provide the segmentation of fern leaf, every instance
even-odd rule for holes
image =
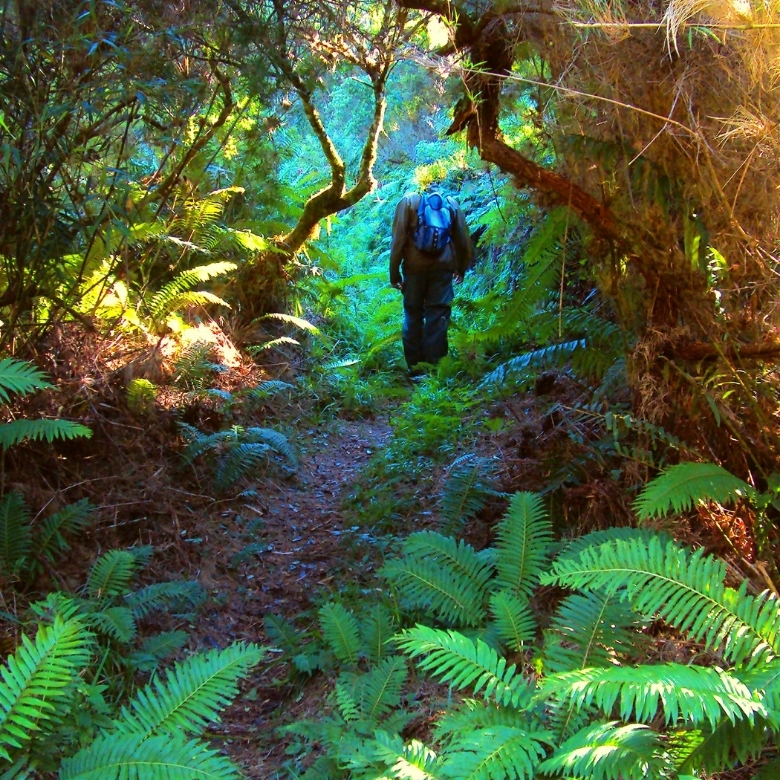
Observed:
[[[649,780],[653,778],[661,779],[669,776],[670,767],[664,757],[659,735],[646,726],[637,724],[621,725],[615,721],[592,724],[564,742],[551,756],[540,764],[538,768],[541,772],[575,778],[586,777],[590,780]]]
[[[377,760],[391,768],[393,777],[399,780],[437,780],[438,774],[438,759],[435,752],[416,739],[405,744],[399,735],[391,735],[384,731],[378,730],[375,735],[372,751]]]
[[[49,443],[58,440],[70,440],[80,437],[90,438],[92,434],[91,430],[85,426],[71,421],[58,419],[43,419],[37,420],[19,419],[11,422],[0,424],[0,447],[6,449],[27,440],[35,441],[43,440]]]
[[[294,390],[294,386],[288,383],[278,380],[267,380],[254,387],[246,393],[246,398],[252,401],[259,402],[269,399],[283,392]]]
[[[140,619],[152,612],[163,609],[189,608],[199,603],[204,597],[203,588],[196,582],[169,581],[165,582],[154,583],[125,596],[124,603],[131,609],[135,619]]]
[[[517,703],[523,694],[525,682],[517,673],[514,665],[507,667],[506,659],[499,656],[497,652],[479,639],[475,641],[455,631],[444,631],[419,625],[412,629],[404,631],[395,640],[400,650],[413,658],[425,656],[417,665],[423,670],[428,671],[442,682],[447,682],[459,690],[470,687],[475,694],[483,691],[483,698],[494,698],[497,702],[505,705]]]
[[[302,638],[301,634],[290,621],[279,615],[266,614],[263,619],[264,626],[266,635],[276,647],[291,655],[297,653],[302,642]]]
[[[156,669],[160,661],[166,658],[183,647],[187,643],[189,636],[185,631],[176,630],[161,633],[147,638],[135,652],[128,656],[128,663],[137,670],[148,672]]]
[[[587,342],[583,339],[577,339],[529,351],[513,358],[500,365],[485,376],[479,385],[483,387],[493,385],[510,385],[514,387],[521,387],[533,384],[540,370],[561,369],[578,351],[587,349]]]
[[[450,465],[440,501],[440,513],[446,528],[460,528],[469,520],[475,517],[484,507],[489,496],[498,494],[491,487],[488,480],[489,474],[489,461],[485,458],[479,458],[472,454],[459,457]]]
[[[226,262],[215,262],[188,270],[181,273],[173,280],[165,285],[152,297],[149,303],[150,316],[155,321],[160,321],[174,311],[177,300],[181,294],[189,290],[197,284],[225,274],[237,267],[234,263]]]
[[[389,580],[398,591],[401,598],[412,607],[422,608],[433,615],[450,624],[472,626],[478,625],[483,621],[484,615],[483,605],[484,593],[471,581],[459,576],[436,561],[423,558],[411,558],[403,560],[390,560],[381,568],[379,575]]]
[[[490,595],[490,608],[498,635],[502,642],[513,651],[521,651],[526,643],[533,641],[536,633],[536,622],[531,611],[527,600],[519,598],[512,593],[504,591],[497,591]]]
[[[757,714],[765,718],[768,714],[765,707],[753,698],[748,688],[734,677],[720,669],[667,663],[632,667],[591,668],[547,676],[540,689],[540,695],[545,698],[553,697],[576,707],[595,706],[608,715],[617,706],[623,721],[651,722],[662,711],[666,725],[677,723],[681,719],[692,726],[707,725],[714,729],[725,718],[734,721],[745,719],[751,723]]]
[[[709,463],[683,463],[671,467],[646,485],[636,500],[635,508],[640,519],[643,520],[667,514],[671,511],[678,513],[688,510],[698,502],[710,500],[724,503],[744,497],[753,502],[757,496],[755,489],[745,482],[718,465]]]
[[[204,743],[195,740],[187,741],[174,733],[145,739],[143,735],[122,733],[101,736],[94,740],[89,746],[63,761],[58,780],[240,780],[240,773],[230,760],[211,749]]]
[[[721,649],[725,657],[736,665],[746,661],[750,667],[780,654],[780,607],[776,598],[767,594],[755,597],[746,594],[746,582],[738,591],[725,586],[725,564],[716,558],[704,555],[702,550],[692,553],[670,541],[664,546],[658,538],[619,540],[584,549],[576,558],[555,561],[552,573],[542,577],[542,582],[580,589],[605,589],[611,592],[622,591],[622,595],[639,614],[662,616],[665,621],[714,650]]]
[[[436,723],[434,729],[434,736],[437,741],[446,744],[456,744],[461,734],[480,730],[487,727],[502,726],[525,729],[529,728],[532,722],[530,714],[526,709],[532,699],[532,691],[527,687],[514,707],[504,707],[494,703],[471,699],[462,700],[446,710]]]
[[[311,333],[315,335],[321,335],[321,331],[311,323],[304,319],[291,315],[280,313],[270,313],[258,318],[261,319],[275,319],[288,324],[291,324],[300,329]]]
[[[18,360],[13,358],[0,359],[0,401],[7,403],[10,401],[10,392],[22,396],[36,391],[53,387],[46,379],[46,375],[30,362]]]
[[[546,753],[545,745],[549,743],[549,736],[544,732],[530,732],[522,728],[506,726],[495,726],[462,735],[458,742],[458,749],[443,755],[442,776],[454,780],[495,780],[499,778],[510,780],[522,780],[533,777],[537,766]]]
[[[88,499],[84,499],[73,504],[66,506],[45,520],[36,536],[36,550],[50,560],[54,561],[54,553],[67,551],[68,547],[64,534],[74,533],[88,526],[93,508]]]
[[[607,591],[595,591],[582,594],[573,594],[562,601],[551,621],[549,630],[546,634],[545,663],[546,670],[551,673],[557,673],[590,667],[614,665],[617,656],[636,656],[643,644],[636,613],[623,604],[618,596]]]
[[[130,643],[135,638],[137,630],[135,621],[132,611],[126,607],[110,606],[88,615],[86,622],[99,633],[105,634],[121,643]]]
[[[252,667],[262,659],[263,651],[256,646],[237,643],[222,650],[218,649],[191,656],[171,669],[164,679],[159,678],[139,691],[122,711],[121,717],[113,722],[118,733],[140,735],[145,739],[152,736],[180,733],[198,734],[211,722],[218,720],[218,714],[238,693],[237,681],[248,674]]]
[[[351,665],[356,665],[361,648],[358,623],[354,616],[339,603],[333,602],[323,606],[319,611],[320,624],[325,641],[338,659]]]
[[[90,595],[96,598],[119,595],[125,593],[135,573],[136,565],[135,557],[129,551],[121,550],[110,550],[98,558],[93,566],[87,581],[87,588]]]
[[[529,598],[538,583],[539,576],[544,567],[553,538],[552,527],[540,497],[535,493],[519,492],[512,497],[508,511],[499,523],[497,531],[497,574],[496,581],[500,588]]]
[[[23,497],[20,493],[14,491],[5,495],[0,500],[0,563],[7,574],[13,573],[22,565],[30,552],[32,544],[32,537],[29,522],[29,513]]]
[[[366,616],[365,614],[360,621],[360,633],[362,645],[365,649],[368,660],[374,664],[393,651],[392,638],[395,632],[394,619],[392,613],[384,604],[378,603],[373,606]]]
[[[21,644],[0,670],[0,757],[12,762],[10,750],[18,750],[35,737],[44,722],[57,722],[65,713],[71,690],[78,678],[79,673],[88,661],[90,649],[90,636],[83,624],[76,620],[64,621],[57,617],[51,626],[39,626],[34,642],[23,635]]]
[[[445,566],[457,577],[467,580],[480,590],[486,590],[493,574],[492,566],[476,553],[473,547],[463,540],[459,540],[431,531],[421,531],[410,534],[404,541],[403,551],[406,556],[417,558],[429,558]]]
[[[336,696],[342,716],[348,721],[362,720],[376,725],[400,703],[402,690],[407,676],[406,661],[399,657],[389,657],[382,660],[366,673],[347,672],[342,674],[336,687]]]

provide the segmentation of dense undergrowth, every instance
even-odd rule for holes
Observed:
[[[274,755],[258,776],[361,780],[451,778],[773,778],[779,771],[778,457],[776,191],[767,184],[777,156],[773,53],[775,11],[757,3],[741,10],[648,4],[513,10],[497,3],[288,3],[204,3],[180,13],[148,3],[7,4],[2,13],[0,124],[0,405],[0,574],[4,663],[0,685],[0,778],[236,778],[260,754]],[[448,356],[412,382],[400,346],[401,295],[387,284],[390,225],[400,195],[433,182],[459,198],[478,256],[456,293]],[[372,432],[340,457],[362,459],[360,472],[329,456],[349,476],[296,507],[317,459],[336,446],[347,422]],[[237,696],[231,716],[250,723],[240,751],[213,724]],[[267,564],[308,546],[320,549],[318,563]],[[673,87],[637,78],[658,59]],[[271,518],[295,548],[274,550]],[[347,522],[317,531],[335,513]]]

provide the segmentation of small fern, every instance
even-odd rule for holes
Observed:
[[[338,660],[356,666],[361,649],[358,621],[339,603],[333,602],[325,605],[319,610],[320,623],[323,635],[327,644]]]
[[[12,574],[18,571],[24,564],[31,550],[32,544],[32,535],[29,523],[29,512],[21,493],[12,492],[7,494],[0,499],[0,563],[5,574]]]
[[[716,464],[706,463],[683,463],[671,467],[646,485],[636,500],[635,508],[641,521],[673,512],[678,513],[691,509],[696,503],[706,500],[711,500],[724,503],[744,498],[754,502],[758,493],[753,487]]]
[[[90,596],[97,598],[120,595],[126,592],[136,572],[136,560],[131,552],[124,550],[110,550],[98,558],[93,565],[87,581],[87,589]]]
[[[511,499],[509,509],[498,525],[496,546],[497,556],[497,583],[500,588],[528,598],[538,583],[540,574],[544,567],[552,541],[552,527],[539,495],[531,493],[516,493]]]

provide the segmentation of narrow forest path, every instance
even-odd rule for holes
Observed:
[[[316,598],[359,583],[368,573],[358,566],[366,530],[356,525],[354,511],[344,508],[344,498],[360,483],[361,474],[373,455],[385,447],[393,433],[385,419],[377,419],[335,420],[322,429],[306,429],[298,474],[289,481],[268,481],[261,494],[245,500],[232,514],[234,533],[225,533],[228,544],[223,551],[214,546],[215,557],[207,556],[198,579],[219,599],[198,616],[196,634],[200,644],[218,646],[237,640],[266,643],[263,616],[273,613],[294,621],[316,622]],[[292,715],[303,718],[316,714],[309,709],[322,706],[322,682],[315,679],[301,691],[279,682],[264,664],[249,682],[244,693],[224,715],[222,724],[214,733],[224,740],[231,756],[240,763],[248,779],[275,778],[284,758],[283,746],[273,730]],[[244,527],[243,535],[234,531]]]

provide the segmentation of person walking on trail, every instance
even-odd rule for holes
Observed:
[[[411,375],[419,373],[418,363],[435,364],[448,353],[447,332],[451,315],[451,307],[454,296],[452,281],[461,282],[474,257],[473,247],[461,208],[455,199],[441,194],[437,189],[432,188],[424,192],[405,195],[397,205],[393,222],[390,258],[390,284],[403,292],[404,317],[402,335],[404,354]]]

